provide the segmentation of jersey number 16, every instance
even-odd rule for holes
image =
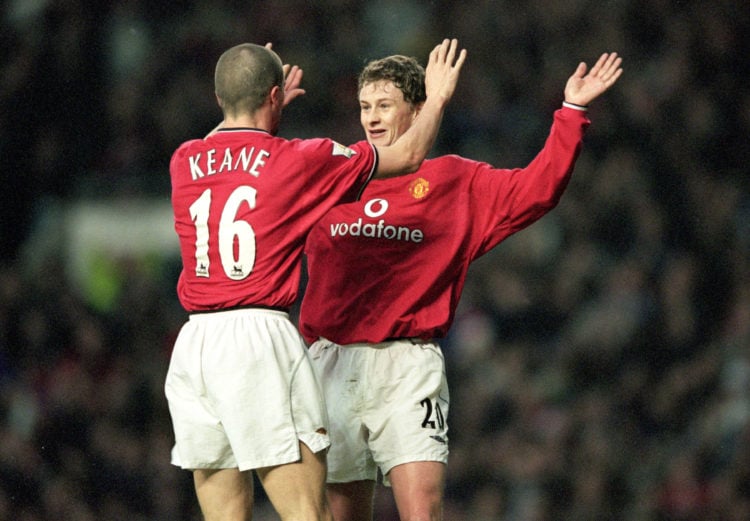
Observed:
[[[255,233],[251,225],[247,221],[236,218],[241,205],[246,202],[251,209],[255,208],[257,191],[249,186],[240,186],[233,191],[224,204],[218,227],[218,252],[225,275],[233,280],[241,280],[249,276],[254,266],[256,251]],[[209,277],[209,269],[210,265],[209,248],[210,240],[208,226],[212,195],[211,189],[207,189],[193,203],[190,207],[190,215],[195,225],[196,237],[195,245],[196,277]],[[235,251],[235,242],[237,246]]]

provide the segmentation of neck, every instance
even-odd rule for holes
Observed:
[[[270,124],[262,119],[255,117],[237,117],[235,118],[226,116],[224,120],[223,128],[255,128],[268,131],[270,130]]]
[[[274,113],[265,105],[252,114],[245,113],[234,115],[225,114],[223,128],[255,128],[264,130],[270,133],[274,133]]]

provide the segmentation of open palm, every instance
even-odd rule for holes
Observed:
[[[622,73],[621,63],[622,59],[615,53],[603,53],[596,63],[586,75],[587,66],[583,61],[579,64],[576,70],[567,82],[564,91],[565,101],[578,105],[585,106],[607,90],[618,80]]]

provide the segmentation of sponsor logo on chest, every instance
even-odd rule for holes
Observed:
[[[386,215],[389,209],[389,201],[383,198],[374,198],[366,202],[364,206],[364,212],[366,219],[361,217],[352,222],[330,223],[330,231],[331,237],[343,237],[348,236],[390,240],[414,243],[421,243],[424,238],[423,231],[419,228],[396,224],[388,221]]]

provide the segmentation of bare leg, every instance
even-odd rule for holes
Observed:
[[[240,472],[236,467],[232,469],[198,469],[193,472],[195,488],[199,504],[205,521],[248,521],[252,520],[253,496],[253,484],[251,471]]]
[[[407,463],[394,467],[389,473],[389,478],[401,521],[441,521],[443,513],[443,494],[445,483],[445,465],[438,462],[423,461]]]
[[[375,486],[375,482],[363,480],[346,483],[336,483],[327,485],[327,498],[335,521],[372,521],[373,515],[373,505]]]
[[[279,515],[282,521],[333,521],[325,496],[326,458],[326,451],[321,451],[315,455],[305,444],[300,443],[301,461],[294,463],[258,469],[257,473],[269,499]]]

